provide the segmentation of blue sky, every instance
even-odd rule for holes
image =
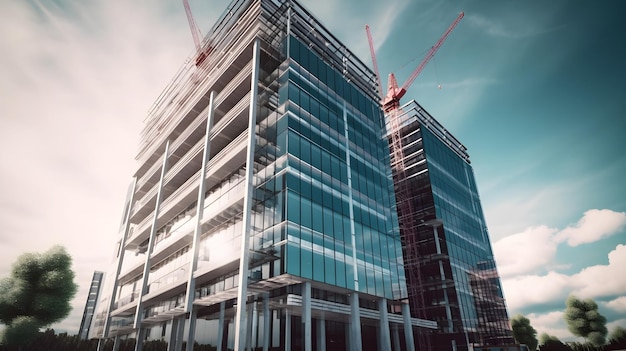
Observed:
[[[405,102],[413,97],[469,148],[511,315],[522,313],[528,316],[536,330],[572,340],[561,318],[567,294],[594,298],[612,326],[626,326],[626,183],[626,157],[623,144],[626,127],[626,23],[622,19],[626,4],[619,1],[446,1],[302,0],[303,4],[369,65],[370,61],[364,25],[369,23],[377,47],[378,61],[384,85],[387,73],[395,71],[400,85],[461,10],[465,17],[405,96]],[[0,188],[0,276],[6,276],[15,257],[24,251],[43,251],[55,244],[65,245],[73,256],[80,290],[69,318],[54,327],[74,332],[78,327],[92,271],[109,268],[127,186],[135,166],[133,161],[145,113],[194,48],[181,1],[176,0],[96,1],[86,3],[34,1],[0,2]],[[190,0],[195,17],[204,34],[227,5],[228,1]]]

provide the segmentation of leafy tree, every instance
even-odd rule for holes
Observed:
[[[5,329],[0,336],[0,344],[13,345],[25,345],[37,338],[39,329],[65,318],[71,310],[70,301],[77,291],[77,286],[74,282],[74,273],[71,269],[71,258],[63,247],[55,246],[43,254],[27,253],[20,256],[12,266],[11,276],[0,280],[0,323],[5,324]]]
[[[546,333],[542,333],[539,338],[539,344],[540,342],[539,351],[572,351],[572,349],[567,345],[563,343],[555,336],[550,335]]]
[[[620,326],[616,326],[611,333],[609,339],[609,343],[605,349],[606,351],[613,350],[622,350],[626,349],[626,329]]]
[[[529,350],[536,350],[538,342],[536,337],[537,331],[530,325],[530,320],[522,315],[520,314],[513,317],[511,321],[511,325],[514,337],[516,341],[529,347]]]
[[[593,299],[580,300],[574,296],[570,296],[566,301],[566,308],[564,318],[568,326],[569,331],[576,335],[584,338],[592,344],[599,347],[605,343],[607,333],[606,322],[606,318],[598,312],[598,306]]]
[[[614,341],[626,340],[626,328],[619,326],[618,326],[614,328],[610,335],[609,340],[616,340]]]

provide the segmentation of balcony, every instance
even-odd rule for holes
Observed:
[[[212,159],[218,157],[222,150],[227,147],[231,143],[247,129],[248,123],[248,119],[249,93],[245,93],[234,106],[230,105],[227,113],[216,123],[211,132],[210,137],[211,142],[210,146]],[[197,171],[201,167],[204,144],[204,140],[200,139],[193,146],[179,149],[172,152],[169,161],[171,165],[164,178],[164,198],[171,196],[171,192],[180,187],[186,179],[188,179],[192,172]],[[131,218],[131,223],[136,223],[147,218],[154,211],[156,198],[158,191],[158,181],[145,194],[134,203]],[[185,154],[181,153],[186,150]]]
[[[245,163],[247,131],[243,132],[225,148],[220,151],[209,163],[208,167],[206,188],[210,189],[221,182],[230,174],[231,174]],[[185,209],[197,199],[197,192],[199,184],[200,170],[193,175],[187,181],[169,196],[162,204],[159,218],[157,222],[157,227],[160,227],[167,223],[171,218]],[[144,242],[148,239],[152,218],[147,216],[142,222],[137,225],[132,235],[127,242],[126,250],[132,250],[137,249]]]

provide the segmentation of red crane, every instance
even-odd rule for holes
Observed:
[[[201,45],[201,41],[200,39],[202,35],[198,27],[197,26],[192,14],[188,0],[182,0],[186,13],[193,39],[196,50],[196,66],[200,65],[204,61],[208,54],[210,50],[203,51]]]
[[[414,81],[463,17],[465,13],[461,12],[457,18],[438,41],[429,51],[426,56],[403,85],[399,88],[394,73],[389,73],[387,94],[383,97],[381,82],[372,38],[369,27],[365,25],[374,69],[378,85],[378,91],[386,116],[390,140],[391,164],[393,168],[397,207],[400,232],[403,241],[404,253],[404,263],[406,271],[407,279],[411,284],[407,286],[407,293],[412,305],[417,306],[416,317],[421,318],[426,318],[424,307],[425,303],[421,269],[420,238],[418,227],[418,220],[413,197],[415,196],[412,184],[407,179],[407,171],[405,164],[403,137],[401,130],[402,124],[400,120],[400,100]],[[429,338],[420,334],[419,339],[420,349],[430,349],[430,343]]]
[[[426,65],[438,50],[463,17],[465,13],[461,12],[454,22],[449,27],[433,47],[429,51],[418,67],[414,70],[410,76],[403,85],[399,89],[394,73],[390,73],[388,79],[388,88],[386,96],[382,96],[381,82],[372,38],[369,27],[366,25],[366,29],[374,71],[377,77],[377,81],[379,86],[379,92],[385,113],[398,109],[400,105],[400,100],[417,77],[422,71]]]

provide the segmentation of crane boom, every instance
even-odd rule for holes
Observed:
[[[373,41],[369,26],[367,24],[365,27],[367,35],[372,61],[373,67],[377,82],[378,87],[378,91],[379,97],[382,101],[384,97],[382,91],[382,87],[376,56]]]
[[[425,66],[435,54],[456,26],[464,16],[464,12],[461,12],[454,22],[450,26],[442,36],[437,42],[429,51],[418,67],[416,68],[400,89],[402,91],[406,91],[411,85],[424,68]]]
[[[200,39],[199,39],[201,34],[198,28],[192,15],[192,14],[188,0],[182,0],[186,13],[193,39],[196,50],[196,52],[200,52],[201,47],[200,44]]]

